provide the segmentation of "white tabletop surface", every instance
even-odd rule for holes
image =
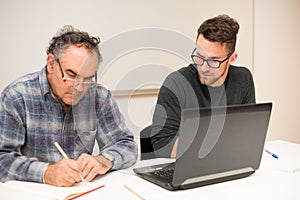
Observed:
[[[169,191],[159,187],[138,177],[133,173],[132,168],[166,162],[173,161],[170,159],[158,159],[142,161],[137,162],[134,166],[128,169],[112,172],[96,179],[91,183],[81,184],[71,187],[56,187],[43,184],[15,181],[11,181],[4,183],[0,183],[0,199],[21,199],[25,200],[44,199],[46,200],[63,199],[69,194],[88,190],[102,185],[106,185],[104,187],[95,191],[78,198],[78,200],[91,199],[105,199],[140,200],[140,198],[125,188],[125,184],[145,199],[179,199],[183,200],[194,199],[228,199],[232,200],[237,199],[270,199],[275,200],[277,199],[300,200],[300,145],[283,141],[272,141],[266,143],[265,147],[277,154],[280,159],[275,159],[268,154],[264,153],[262,159],[261,165],[259,170],[249,177],[202,187],[187,190],[175,191]],[[284,164],[288,162],[291,164]]]

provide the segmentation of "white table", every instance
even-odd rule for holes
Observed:
[[[106,199],[139,200],[139,198],[125,188],[125,184],[137,192],[138,194],[146,199],[178,199],[182,200],[195,199],[228,199],[232,200],[237,199],[270,199],[275,200],[277,199],[300,200],[300,145],[281,141],[272,141],[266,143],[266,148],[275,152],[279,155],[279,160],[275,159],[267,154],[263,154],[262,162],[259,170],[249,177],[197,188],[172,192],[159,187],[138,177],[132,172],[132,168],[171,161],[168,159],[159,159],[140,161],[131,168],[110,173],[102,177],[98,178],[91,183],[67,188],[56,187],[43,184],[16,181],[12,182],[8,182],[0,184],[0,199],[21,199],[26,200],[43,199],[47,200],[62,199],[68,194],[76,192],[80,190],[84,191],[100,185],[106,185],[102,188],[81,197],[77,200],[92,199]],[[284,165],[287,160],[291,164]]]

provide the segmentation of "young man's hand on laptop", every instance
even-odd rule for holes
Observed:
[[[177,138],[173,147],[170,157],[172,158],[176,158],[177,151],[178,145],[178,138]]]

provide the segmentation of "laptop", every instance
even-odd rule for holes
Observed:
[[[272,103],[262,103],[258,104],[235,105],[220,107],[204,108],[186,109],[182,110],[179,132],[179,141],[176,158],[176,162],[137,168],[133,169],[134,173],[140,177],[164,188],[168,190],[173,190],[186,189],[213,184],[236,179],[247,177],[255,172],[259,167],[263,151],[271,113]]]

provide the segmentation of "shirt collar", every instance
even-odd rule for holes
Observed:
[[[47,78],[47,66],[45,66],[39,73],[39,80],[41,88],[41,91],[44,98],[46,99],[46,95],[50,93],[51,93],[51,89]]]

